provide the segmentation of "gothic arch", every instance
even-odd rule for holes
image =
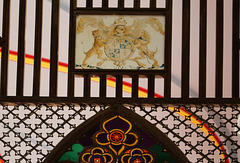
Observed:
[[[138,160],[141,162],[150,162],[155,163],[167,161],[172,162],[189,162],[189,161],[179,148],[163,133],[153,125],[142,117],[120,105],[114,105],[105,110],[98,113],[80,125],[65,137],[52,151],[45,159],[44,163],[51,163],[55,162],[68,163],[80,162],[80,159],[87,160],[98,159],[107,162],[122,162]],[[77,161],[72,161],[63,155],[71,154],[75,157],[79,157]],[[98,156],[93,153],[98,150],[97,154],[102,153]],[[164,154],[160,153],[164,151]],[[139,153],[136,155],[133,153]]]

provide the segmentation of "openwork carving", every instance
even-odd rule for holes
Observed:
[[[104,146],[108,146],[116,155],[120,155],[124,149],[128,146],[129,147],[135,146],[138,142],[139,137],[133,132],[131,132],[132,128],[132,124],[127,120],[124,118],[120,116],[115,116],[103,123],[102,127],[104,131],[101,131],[96,134],[95,139],[97,143],[98,144]]]
[[[92,147],[94,148],[86,149],[86,151],[81,154],[79,158],[80,158],[79,162],[82,163],[103,163],[107,162],[110,163],[114,163],[114,159],[113,155],[109,153],[109,150],[101,148],[102,147]]]
[[[132,163],[152,163],[153,161],[153,157],[147,150],[138,148],[133,148],[135,149],[131,149],[125,152],[125,153],[121,158],[121,162]]]
[[[78,127],[59,143],[46,159],[46,162],[55,162],[57,159],[57,154],[64,149],[67,150],[57,162],[63,163],[67,161],[77,162],[75,154],[76,149],[70,148],[70,152],[66,147],[73,143],[77,144],[79,147],[79,156],[78,163],[87,162],[85,163],[102,162],[142,163],[147,162],[151,163],[156,162],[174,162],[178,158],[183,161],[188,161],[178,148],[162,133],[156,128],[136,114],[121,106],[113,106],[103,112],[99,113]],[[163,160],[159,161],[158,157],[159,157]],[[156,134],[152,133],[154,129]],[[84,150],[82,152],[81,150],[83,146]],[[166,149],[170,149],[170,153]]]
[[[240,129],[237,123],[240,112],[239,106],[214,106],[210,105],[202,106],[174,106],[176,107],[162,106],[129,105],[126,107],[135,112],[156,126],[173,140],[177,146],[181,149],[191,162],[231,162],[236,163],[240,161],[237,154],[240,153],[239,136]],[[57,106],[43,105],[20,105],[10,106],[1,104],[0,107],[0,157],[5,163],[12,162],[43,162],[49,152],[71,131],[83,122],[100,111],[105,110],[107,106],[77,105],[61,105]],[[71,150],[69,152],[75,152],[77,157],[80,151],[75,149],[75,146],[70,146]],[[165,152],[163,148],[159,146],[155,146],[153,150]],[[156,156],[160,161],[162,157]],[[80,149],[80,145],[75,145]],[[94,131],[98,132],[99,130]]]

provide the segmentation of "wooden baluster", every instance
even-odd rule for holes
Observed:
[[[43,10],[43,0],[36,0],[36,8],[35,31],[35,40],[34,57],[34,65],[33,82],[33,96],[39,96],[40,92],[40,84],[41,66],[41,60],[42,54],[41,50],[42,46],[42,26],[43,14],[42,16]]]
[[[232,62],[232,97],[235,98],[239,98],[239,51],[240,47],[239,40],[239,0],[234,0],[233,3],[233,35],[233,40],[232,45],[233,43]]]
[[[17,68],[17,88],[16,95],[19,96],[23,96],[24,85],[24,81],[25,63],[25,37],[26,19],[26,5],[27,1],[25,0],[20,0],[19,17],[19,23],[18,40],[18,51]]]
[[[223,86],[223,0],[217,0],[217,13],[216,38],[216,80],[215,78],[216,85],[215,89],[216,95],[215,93],[216,98],[222,98]]]
[[[51,41],[50,58],[50,93],[49,91],[50,97],[56,97],[57,95],[57,87],[58,81],[57,83],[58,77],[58,49],[59,43],[58,45],[59,39],[59,14],[60,0],[56,0],[52,1],[52,12],[51,37]]]
[[[182,72],[181,77],[182,75],[181,81],[182,79],[182,84],[181,89],[182,87],[181,93],[181,97],[184,98],[189,98],[189,67],[190,49],[190,0],[183,0],[183,9],[182,32],[182,68]]]
[[[207,0],[201,0],[200,3],[200,46],[199,44],[200,48],[199,70],[199,98],[206,98],[206,44],[207,38],[206,40],[207,34],[206,30],[207,28]]]
[[[5,96],[7,95],[8,81],[8,68],[9,50],[9,42],[10,18],[10,8],[11,0],[4,0],[3,3],[3,20],[2,33],[2,37],[4,42],[3,43],[2,50],[1,67],[1,83],[0,92],[1,96]]]

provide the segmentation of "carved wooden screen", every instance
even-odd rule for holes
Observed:
[[[119,1],[117,8],[108,7],[108,1],[102,1],[102,8],[96,7],[92,7],[93,2],[88,0],[85,7],[77,7],[77,1],[64,2],[62,8],[58,1],[53,1],[52,5],[52,10],[47,11],[52,17],[43,17],[43,1],[36,1],[36,11],[32,12],[35,16],[36,22],[31,25],[33,32],[29,33],[26,29],[29,25],[29,20],[26,14],[26,4],[31,4],[21,0],[18,7],[15,8],[19,11],[19,20],[17,19],[18,14],[15,14],[14,24],[19,27],[13,33],[17,32],[18,39],[15,39],[14,46],[9,43],[10,19],[10,3],[15,3],[10,1],[3,1],[3,12],[1,44],[2,48],[1,71],[1,102],[74,102],[83,101],[93,103],[127,103],[133,100],[137,103],[205,103],[238,103],[239,97],[239,65],[238,42],[238,1],[234,1],[229,5],[232,5],[232,25],[227,28],[232,27],[232,31],[223,31],[225,25],[223,19],[224,14],[223,5],[223,1],[216,0],[216,4],[208,2],[211,5],[215,6],[216,14],[216,19],[214,19],[207,14],[207,2],[192,3],[188,0],[184,0],[182,4],[182,13],[181,24],[175,14],[174,23],[182,26],[182,28],[176,27],[172,31],[172,6],[176,8],[170,0],[164,1],[163,6],[156,6],[156,1],[146,1],[151,3],[147,6],[140,7],[140,1],[134,1],[132,7],[124,8],[124,1]],[[93,69],[81,69],[75,68],[75,50],[76,32],[79,28],[77,24],[78,18],[81,14],[86,15],[92,15],[92,18],[97,15],[108,16],[115,15],[144,16],[153,18],[148,20],[141,18],[135,21],[142,22],[137,26],[142,26],[151,21],[153,22],[160,18],[164,20],[158,28],[155,22],[156,28],[162,29],[163,43],[158,44],[164,48],[164,61],[154,60],[154,52],[162,47],[159,47],[144,43],[146,40],[143,35],[144,27],[141,31],[132,25],[127,24],[128,28],[133,28],[127,32],[132,37],[127,43],[131,44],[131,39],[136,41],[132,45],[131,49],[137,53],[137,57],[131,58],[135,66],[138,70],[121,68],[116,71],[113,69],[100,69],[96,71]],[[41,95],[40,91],[40,87],[44,80],[41,78],[41,62],[43,66],[50,68],[48,89],[46,95]],[[58,97],[58,93],[63,88],[58,86],[59,80],[58,70],[64,72],[68,71],[68,75],[67,79],[68,85],[66,89],[64,88],[68,93],[62,97]],[[190,13],[194,11],[190,4],[197,5],[199,25],[197,38],[192,38],[190,34],[193,29],[192,24],[190,27],[190,20],[197,22]],[[99,92],[98,98],[91,98],[90,79],[97,76],[100,83],[98,90]],[[116,88],[114,98],[108,98],[106,94],[106,85],[109,77],[116,81]],[[131,96],[124,98],[122,94],[124,77],[132,79]],[[138,91],[139,82],[143,77],[147,80],[146,88],[148,89],[147,98],[139,98]],[[29,63],[29,60],[34,63],[33,76],[30,83],[26,77],[24,62]],[[66,23],[59,20],[59,11],[60,7],[71,13],[69,18],[65,16],[69,20],[70,26]],[[17,65],[16,78],[8,71],[12,66],[9,67],[9,60],[15,58],[17,53]],[[79,84],[76,80],[80,76],[84,82],[84,89],[81,97],[77,97],[74,93]],[[36,57],[25,55],[25,47],[30,45],[29,41],[25,42],[28,33],[32,38],[31,51]],[[15,93],[8,93],[8,86],[9,82],[8,78],[17,82]],[[198,79],[193,87],[198,87],[199,92],[192,96],[190,86],[194,84],[191,77]],[[171,88],[175,88],[176,80],[181,88],[177,92],[181,92],[180,96],[175,97]],[[232,50],[228,48],[223,49],[227,44],[223,36],[233,36],[229,38],[232,42]],[[217,72],[209,72],[208,64],[207,60],[210,53],[216,58],[210,59],[213,66],[209,67]],[[147,58],[150,67],[143,69],[138,65],[145,65],[141,61],[141,57]],[[161,85],[163,92],[162,94],[163,98],[156,98],[156,88]],[[31,93],[24,94],[25,88],[29,83],[32,87]],[[110,59],[109,54],[118,54],[108,52],[105,47],[103,57]],[[215,28],[208,29],[211,19],[216,21]],[[198,64],[198,69],[192,75],[192,64]],[[58,61],[65,55],[65,61],[68,57],[68,65]],[[223,95],[225,87],[232,90],[227,96]],[[215,90],[210,97],[207,90],[215,86]],[[117,16],[106,25],[110,26],[116,21]],[[51,29],[47,39],[45,35],[46,28]],[[47,46],[50,51],[46,51],[42,44],[45,46],[45,39],[48,43]],[[45,59],[41,60],[41,56],[46,53],[50,54]],[[123,64],[123,60],[129,60],[123,57],[119,63],[117,60],[115,64]],[[89,45],[83,52],[87,52],[92,49]],[[179,72],[178,76],[182,79],[176,79],[175,72]],[[191,39],[199,42],[190,44]],[[64,53],[58,49],[64,46]],[[180,47],[176,40],[183,42]],[[215,80],[215,84],[209,85],[208,83]],[[93,35],[88,33],[90,39],[93,39]],[[178,60],[183,60],[179,67]],[[133,36],[134,30],[139,32]],[[217,34],[212,36],[211,30]],[[9,56],[9,46],[11,46],[10,52],[11,56]],[[176,53],[177,47],[181,50]],[[191,55],[195,52],[200,55]],[[47,28],[45,23],[50,23]],[[214,76],[209,80],[209,75]],[[226,81],[227,76],[229,79],[230,82]],[[140,46],[141,40],[144,45]],[[228,70],[231,65],[232,71]],[[130,54],[128,49],[124,50]],[[109,46],[112,41],[108,41]],[[213,45],[208,43],[213,41]],[[141,47],[146,49],[141,51]],[[191,61],[196,58],[196,62]],[[44,2],[44,5],[50,1]],[[181,32],[181,35],[175,32]],[[198,47],[194,49],[193,45]],[[11,50],[16,48],[15,52]],[[65,30],[69,28],[69,32]],[[182,34],[183,38],[179,38]],[[224,74],[232,74],[228,76]],[[61,42],[65,40],[64,44]],[[158,79],[162,80],[160,83]]]
[[[42,162],[58,143],[79,125],[102,110],[124,107],[135,112],[149,121],[170,138],[181,150],[191,162],[239,162],[239,126],[239,11],[239,0],[224,1],[220,0],[206,1],[182,0],[178,1],[168,0],[42,0],[31,1],[23,0],[0,0],[0,48],[1,59],[0,96],[0,162]],[[86,47],[81,50],[81,56],[77,58],[76,44]],[[71,148],[62,152],[72,152]],[[158,52],[164,54],[157,58]],[[156,34],[157,39],[149,43],[149,40],[154,40]],[[108,68],[110,61],[113,66]],[[83,35],[89,36],[84,40]],[[123,41],[117,42],[120,37]],[[85,34],[82,30],[89,31]]]

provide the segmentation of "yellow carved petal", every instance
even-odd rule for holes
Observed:
[[[103,145],[109,145],[111,143],[109,142],[103,143],[99,142],[97,138],[98,136],[99,135],[103,133],[106,133],[104,132],[98,132],[96,135],[96,139],[95,139],[98,144]]]
[[[111,157],[111,159],[109,163],[112,163],[113,162],[113,158],[111,154],[107,153],[104,153],[103,156],[106,156],[107,155]],[[105,161],[106,163],[106,160]]]
[[[85,155],[90,154],[91,156],[91,153],[84,153],[82,156],[83,159]],[[89,162],[82,159],[84,162],[85,163]]]
[[[149,163],[150,163],[154,160],[153,159],[152,155],[148,154],[143,154],[143,156],[147,156],[146,155],[150,156],[151,159]]]
[[[103,128],[108,134],[109,130],[108,132],[105,126],[106,124],[106,123],[118,117],[124,121],[129,124],[129,129],[124,133],[126,134],[132,129],[132,125],[129,121],[124,118],[120,116],[115,116],[107,120],[103,123]]]
[[[133,146],[137,144],[138,142],[138,136],[134,133],[129,133],[129,135],[133,135],[136,139],[134,143],[130,144],[123,143],[124,145],[129,146]],[[141,148],[136,148],[139,149]]]

